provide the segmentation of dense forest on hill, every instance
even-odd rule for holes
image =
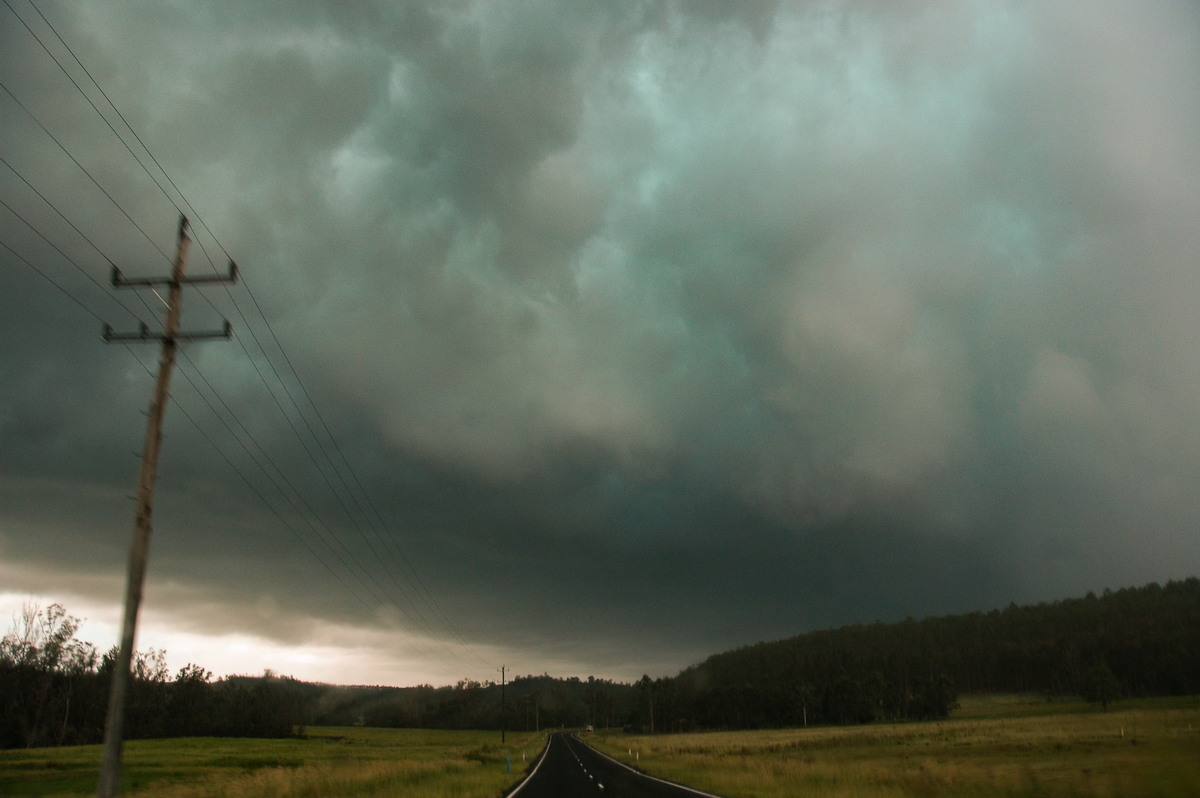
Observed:
[[[944,717],[960,692],[1036,692],[1048,695],[1080,695],[1103,704],[1124,697],[1200,693],[1200,579],[1189,580],[1090,594],[1083,598],[959,615],[820,631],[715,655],[673,678],[655,682],[657,729],[730,728]]]
[[[129,737],[213,735],[236,736],[288,736],[308,725],[355,725],[431,728],[535,729],[591,725],[652,731],[795,726],[946,717],[961,692],[1040,692],[1049,696],[1081,695],[1102,705],[1127,697],[1200,693],[1200,579],[1192,578],[1050,603],[888,624],[877,623],[814,632],[718,654],[674,676],[623,683],[592,678],[517,677],[505,685],[465,681],[446,687],[354,687],[314,684],[270,675],[214,679],[203,667],[190,664],[171,677],[161,650],[137,653],[128,724]],[[79,622],[56,604],[45,610],[29,608],[0,643],[0,748],[98,742],[102,736],[107,684],[114,653],[99,656],[93,644],[74,639]]]

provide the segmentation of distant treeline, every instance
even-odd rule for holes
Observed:
[[[590,677],[586,679],[528,675],[516,677],[503,686],[493,682],[462,681],[451,687],[327,687],[313,705],[312,720],[313,725],[362,725],[388,727],[454,729],[493,729],[530,730],[591,725],[617,728],[627,724],[636,704],[636,692],[633,685]]]
[[[45,610],[27,605],[11,631],[0,640],[0,747],[7,748],[96,743],[102,741],[107,705],[108,686],[116,657],[115,648],[101,656],[92,644],[74,638],[79,622],[56,603]],[[126,734],[127,738],[153,738],[187,736],[281,737],[295,734],[305,715],[298,682],[286,679],[233,677],[214,682],[209,671],[191,663],[170,676],[163,651],[152,649],[135,655],[127,705]]]
[[[1193,578],[1045,604],[898,623],[842,627],[718,654],[678,675],[628,684],[592,678],[517,677],[505,685],[464,681],[445,687],[349,687],[306,683],[278,677],[231,677],[216,681],[200,666],[188,665],[171,678],[161,651],[137,654],[128,725],[130,737],[185,736],[285,736],[301,732],[304,725],[356,725],[422,728],[528,730],[589,725],[651,731],[779,727],[947,717],[960,692],[1037,692],[1051,696],[1080,695],[1104,705],[1126,697],[1200,693],[1200,580]],[[45,611],[29,609],[0,644],[0,747],[98,742],[102,737],[107,686],[114,653],[98,657],[93,645],[73,639],[78,622],[56,604]]]
[[[959,692],[1033,692],[1053,696],[1079,695],[1104,705],[1125,697],[1200,693],[1200,580],[1194,578],[1038,605],[888,624],[861,625],[816,632],[719,654],[672,677],[640,680],[632,685],[593,680],[522,677],[508,685],[507,728],[594,725],[626,727],[643,731],[779,727],[943,718],[955,707]],[[329,688],[318,704],[314,722],[446,728],[499,728],[501,687],[463,682],[453,688]]]

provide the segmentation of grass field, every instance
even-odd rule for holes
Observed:
[[[822,798],[903,798],[925,796],[1076,798],[1086,796],[1181,798],[1200,795],[1200,697],[1121,703],[1107,713],[1080,702],[1053,702],[1027,695],[965,698],[949,721],[832,728],[644,736],[601,733],[587,736],[589,742],[656,775],[735,798],[818,796]],[[432,798],[494,798],[515,781],[544,744],[543,735],[509,734],[509,745],[501,748],[497,732],[449,732],[347,728],[310,728],[306,740],[184,739],[130,742],[126,747],[123,795],[139,798],[316,798],[415,795]],[[100,747],[87,747],[0,751],[0,796],[94,796]],[[512,773],[505,772],[505,757],[511,757]]]
[[[597,734],[588,740],[598,747],[653,774],[733,798],[775,798],[779,796],[820,796],[824,798],[904,798],[920,796],[992,797],[1043,796],[1047,798],[1089,796],[1181,798],[1200,795],[1200,698],[1125,702],[1105,712],[1081,702],[1054,702],[1031,696],[994,696],[966,699],[948,721],[794,730],[643,736]]]
[[[272,740],[194,738],[128,742],[125,748],[122,795],[138,798],[289,798],[337,796],[359,798],[406,795],[495,798],[524,771],[523,755],[532,760],[541,750],[543,735],[508,734],[508,745],[501,748],[499,732],[452,732],[351,728],[309,728],[306,739]],[[95,795],[100,759],[99,745],[66,748],[0,751],[0,796],[77,797]],[[512,773],[506,772],[506,755],[511,761]]]

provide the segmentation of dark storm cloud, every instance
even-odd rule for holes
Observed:
[[[1200,142],[1200,23],[1194,3],[1093,3],[466,3],[236,4],[220,13],[182,5],[46,7],[243,267],[299,373],[403,549],[468,638],[627,676],[653,665],[668,670],[720,647],[828,624],[946,612],[1192,574],[1197,566],[1200,357],[1196,318]],[[8,557],[52,573],[61,548],[30,537],[50,527],[47,503],[83,508],[89,495],[127,480],[135,463],[112,469],[110,450],[131,450],[148,380],[140,366],[72,333],[61,297],[6,260],[3,432]],[[223,606],[221,590],[244,605],[289,609],[246,613],[239,623],[298,640],[299,617],[381,623],[298,546],[304,512],[284,506],[291,530],[249,494],[203,436],[176,416],[164,464],[163,518],[197,534],[159,536],[156,565],[179,605]],[[376,560],[354,508],[338,504],[281,417],[300,412],[262,388],[255,348],[209,344],[189,351],[208,379],[379,580],[401,564]],[[89,110],[6,22],[5,84],[28,95],[157,231],[173,229],[169,214],[123,155],[102,145]],[[8,105],[5,150],[51,186],[77,178]],[[61,540],[95,542],[93,526],[62,510],[52,523]],[[175,383],[180,408],[207,417],[188,382]],[[111,567],[119,568],[124,519],[111,519]],[[632,640],[657,641],[654,654],[629,653]],[[198,325],[216,312],[189,297]]]

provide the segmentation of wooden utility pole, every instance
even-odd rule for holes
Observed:
[[[501,716],[502,746],[506,741],[506,713],[505,690],[505,666],[502,666],[501,670],[502,674],[501,691]]]
[[[185,334],[179,332],[183,284],[188,283],[211,282],[232,282],[236,280],[236,267],[231,261],[229,275],[185,279],[184,274],[189,243],[187,218],[181,215],[178,230],[177,249],[171,276],[167,278],[127,280],[114,265],[112,280],[114,287],[146,287],[165,284],[169,289],[167,316],[162,334],[152,334],[144,323],[136,334],[117,334],[106,324],[104,332],[104,341],[161,341],[159,368],[149,411],[140,469],[133,536],[129,559],[122,631],[117,660],[113,668],[106,721],[102,764],[97,796],[101,798],[114,798],[118,795],[124,730],[126,698],[130,681],[138,615],[145,575],[152,525],[153,500],[164,415],[169,397],[169,385],[175,362],[178,340],[230,337],[230,326],[227,320],[221,332]]]

